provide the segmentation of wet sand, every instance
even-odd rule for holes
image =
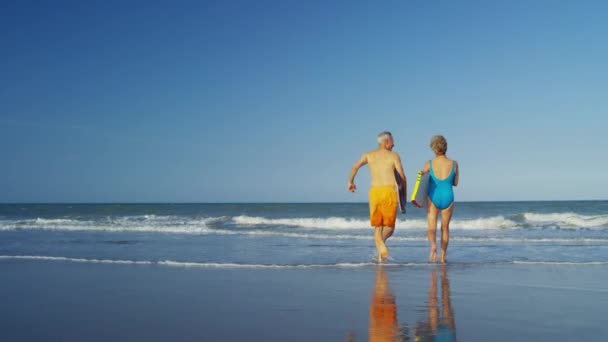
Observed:
[[[484,265],[414,266],[300,269],[210,269],[148,265],[97,264],[56,261],[2,260],[0,264],[2,304],[0,308],[0,341],[109,341],[167,341],[386,341],[401,340],[472,341],[559,341],[602,340],[608,337],[604,315],[608,299],[608,265]]]

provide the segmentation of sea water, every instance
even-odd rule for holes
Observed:
[[[156,264],[169,267],[256,268],[365,267],[372,264],[376,254],[368,217],[369,210],[366,203],[321,203],[313,204],[0,204],[0,259],[20,259],[77,262]],[[516,263],[597,264],[608,263],[608,201],[554,201],[550,202],[457,202],[450,228],[448,263],[466,265]],[[391,257],[388,264],[394,266],[428,264],[429,245],[427,239],[426,211],[409,205],[406,215],[399,214],[394,235],[387,242]],[[436,235],[439,242],[441,228]]]

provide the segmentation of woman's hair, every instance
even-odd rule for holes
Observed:
[[[441,135],[435,135],[437,136],[433,136],[431,140],[430,147],[436,154],[446,154],[448,145],[446,139]]]

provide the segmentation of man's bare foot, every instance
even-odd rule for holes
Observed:
[[[382,254],[380,246],[377,246],[376,250],[377,260],[379,263],[382,262]]]
[[[381,264],[387,261],[388,259],[388,255],[385,256],[379,255],[378,256],[377,262],[380,264]]]
[[[388,249],[385,248],[380,255],[380,256],[382,260],[382,261],[386,261],[389,257]]]
[[[436,247],[431,247],[431,253],[430,251],[429,261],[433,263],[437,262],[436,261]]]

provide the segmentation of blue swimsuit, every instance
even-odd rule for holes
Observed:
[[[429,187],[428,195],[435,207],[441,210],[447,209],[454,201],[454,195],[452,187],[455,175],[455,168],[454,161],[452,161],[452,169],[449,176],[446,179],[442,180],[437,179],[433,171],[432,165],[432,161],[430,161],[430,173],[431,177]]]

